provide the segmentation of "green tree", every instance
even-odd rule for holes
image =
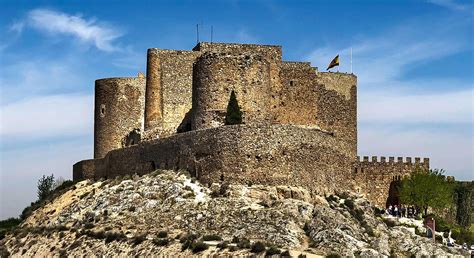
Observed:
[[[418,169],[408,176],[402,179],[399,189],[401,203],[414,205],[423,209],[425,215],[427,215],[427,211],[428,207],[439,209],[446,208],[452,204],[453,196],[453,185],[451,182],[447,181],[443,170],[438,170],[438,169],[427,171]]]
[[[241,111],[234,91],[232,91],[230,97],[227,109],[225,120],[225,124],[228,125],[242,124],[242,113]]]
[[[456,222],[464,228],[468,228],[471,224],[471,220],[473,209],[474,207],[471,207],[471,204],[474,192],[474,183],[462,182],[456,182],[456,186],[454,190],[454,196],[455,196],[454,200],[457,206],[456,211]]]
[[[37,192],[39,200],[42,200],[49,196],[54,189],[54,184],[55,182],[54,175],[48,176],[43,175],[39,180],[38,183],[37,188]]]

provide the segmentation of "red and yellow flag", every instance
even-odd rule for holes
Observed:
[[[337,55],[331,62],[326,70],[328,70],[336,66],[339,66],[339,55]]]

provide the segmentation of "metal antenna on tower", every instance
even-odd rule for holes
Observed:
[[[197,39],[197,44],[199,44],[199,24],[196,24]]]

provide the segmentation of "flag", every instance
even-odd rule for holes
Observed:
[[[337,55],[331,62],[326,70],[328,70],[336,66],[339,66],[339,55]]]

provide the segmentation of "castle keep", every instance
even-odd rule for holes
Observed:
[[[157,169],[185,169],[203,183],[223,182],[236,183],[303,186],[315,193],[329,193],[339,190],[358,191],[380,206],[384,206],[388,196],[390,184],[395,180],[413,171],[415,167],[429,168],[429,160],[394,158],[377,157],[359,159],[357,155],[357,78],[354,74],[320,72],[308,62],[292,62],[282,61],[282,46],[241,44],[208,43],[202,42],[195,46],[191,51],[148,49],[146,78],[142,75],[130,78],[110,78],[95,80],[95,93],[94,159],[81,161],[73,165],[73,179],[96,178],[107,178],[128,174],[145,174]],[[224,125],[227,104],[232,90],[236,95],[244,117],[242,125]]]

